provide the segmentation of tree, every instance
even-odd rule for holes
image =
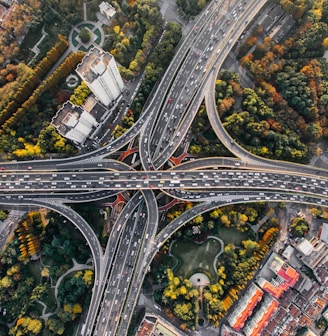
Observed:
[[[253,255],[253,253],[259,249],[259,244],[255,241],[249,239],[247,240],[242,241],[242,244],[245,250],[244,249],[245,256],[249,257],[249,256]],[[242,251],[241,249],[240,254]]]
[[[232,259],[237,259],[237,255],[235,251],[236,249],[235,245],[231,243],[227,244],[226,244],[224,248],[224,254],[226,258],[230,259],[234,260]]]
[[[63,335],[65,330],[65,326],[63,321],[57,318],[50,317],[47,321],[46,323],[46,327],[56,335]]]
[[[226,215],[221,215],[220,220],[221,222],[224,226],[229,227],[231,223],[231,221],[230,221],[228,216]]]
[[[296,237],[303,237],[309,230],[309,225],[306,220],[300,217],[295,217],[292,222],[290,228],[290,230],[293,236]]]
[[[196,216],[193,220],[194,225],[195,224],[199,224],[203,223],[204,219],[205,218],[201,215]]]
[[[3,210],[0,210],[0,221],[4,221],[8,216],[8,212]]]
[[[189,303],[186,303],[176,304],[174,308],[174,314],[179,318],[182,320],[186,321],[191,320],[195,317],[194,316],[192,309],[192,305],[189,301]]]
[[[31,318],[26,316],[27,317],[21,317],[17,319],[16,324],[14,327],[10,329],[9,334],[10,335],[39,335],[42,329],[42,323],[40,320]]]

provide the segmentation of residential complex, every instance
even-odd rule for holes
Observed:
[[[56,128],[59,134],[66,138],[71,140],[78,146],[83,145],[88,138],[92,139],[97,130],[98,126],[109,116],[118,101],[122,96],[124,85],[121,77],[119,73],[113,56],[96,47],[93,47],[78,66],[76,71],[88,86],[94,95],[90,95],[86,100],[82,106],[76,106],[70,102],[66,102],[57,112],[53,118],[52,123]]]
[[[221,328],[222,334],[229,335],[264,336],[294,336],[301,327],[305,335],[320,335],[313,331],[315,320],[322,316],[327,319],[328,313],[325,309],[328,303],[328,291],[327,287],[328,281],[328,245],[314,236],[310,239],[297,239],[286,246],[281,256],[273,252],[249,286],[228,317],[229,326],[225,325]],[[309,276],[305,269],[311,270],[315,278]]]

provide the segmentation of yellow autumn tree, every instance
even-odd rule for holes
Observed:
[[[83,276],[83,280],[87,286],[91,286],[93,282],[93,271],[89,269],[87,270],[86,270]]]
[[[327,37],[323,39],[322,45],[324,49],[328,49],[328,37]]]
[[[72,311],[74,314],[81,314],[82,312],[82,308],[81,304],[77,303],[76,302],[73,306]]]
[[[50,273],[49,272],[49,268],[45,267],[44,267],[41,272],[41,276],[43,277],[47,277],[45,278],[49,277]]]

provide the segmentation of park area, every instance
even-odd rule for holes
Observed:
[[[173,270],[176,276],[181,276],[184,278],[189,278],[193,273],[200,272],[208,272],[212,279],[216,279],[216,269],[214,269],[214,263],[215,259],[218,254],[222,253],[223,249],[222,243],[217,239],[213,238],[209,238],[208,240],[202,243],[196,243],[189,240],[184,239],[178,240],[173,242],[171,246],[171,253],[173,257],[177,259],[177,264]]]
[[[233,244],[236,246],[241,246],[241,241],[249,239],[249,232],[242,232],[233,227],[230,227],[218,226],[214,235],[217,236],[223,240],[225,244]]]

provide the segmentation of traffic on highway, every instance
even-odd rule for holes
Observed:
[[[94,151],[73,158],[50,160],[37,160],[26,162],[1,162],[0,203],[9,206],[31,205],[47,207],[65,216],[81,231],[91,249],[95,271],[95,282],[89,311],[79,329],[79,335],[126,335],[139,294],[143,279],[153,258],[165,241],[178,229],[197,215],[226,204],[254,202],[258,201],[297,202],[328,206],[328,170],[284,162],[272,161],[254,156],[237,145],[225,131],[216,113],[214,87],[218,71],[234,44],[267,1],[263,0],[234,1],[230,3],[221,0],[213,0],[195,21],[193,27],[182,41],[171,64],[162,79],[152,99],[145,108],[139,120],[121,137]],[[164,171],[165,166],[178,147],[183,147],[186,136],[204,98],[212,128],[225,146],[234,154],[237,158],[209,158],[195,159]],[[86,202],[104,199],[124,191],[131,191],[131,196],[115,222],[105,250],[101,246],[95,234],[86,221],[66,204],[76,202]],[[191,201],[197,203],[194,207],[175,219],[161,231],[157,232],[159,217],[156,193],[165,193],[176,199]],[[138,139],[139,147],[137,155],[142,167],[138,171],[123,162],[107,158],[134,139]]]

